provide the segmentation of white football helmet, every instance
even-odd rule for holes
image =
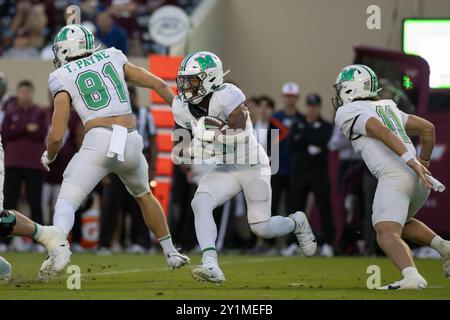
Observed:
[[[95,41],[93,33],[86,27],[81,25],[74,24],[63,27],[57,34],[54,40],[54,44],[52,48],[55,57],[53,61],[56,69],[69,62],[71,58],[81,57],[93,52],[97,49],[94,42]]]
[[[337,94],[335,98],[332,99],[333,105],[335,109],[358,98],[363,99],[372,98],[377,96],[378,88],[378,79],[374,72],[368,67],[364,65],[351,65],[344,68],[339,74],[334,86]]]
[[[177,87],[179,92],[187,102],[194,104],[199,104],[203,99],[206,96],[212,92],[223,83],[223,79],[224,75],[221,61],[217,55],[207,51],[196,51],[187,55],[182,62],[179,69],[177,79]]]

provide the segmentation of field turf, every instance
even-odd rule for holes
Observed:
[[[80,266],[82,274],[81,290],[68,290],[66,286],[67,274],[63,275],[49,283],[41,283],[37,281],[37,273],[44,256],[39,254],[9,253],[3,255],[13,266],[14,275],[9,282],[0,282],[0,300],[13,299],[167,299],[175,300],[208,299],[378,299],[450,299],[450,278],[444,278],[440,260],[418,260],[417,265],[429,284],[429,289],[422,291],[382,291],[368,290],[366,286],[366,270],[369,265],[379,265],[382,273],[382,285],[399,279],[400,275],[386,258],[306,258],[296,257],[288,258],[279,257],[223,255],[220,259],[227,281],[221,287],[208,283],[199,283],[193,280],[190,274],[190,267],[178,270],[168,270],[162,255],[150,256],[122,255],[102,256],[91,254],[74,254],[71,263]],[[199,263],[199,256],[192,256],[193,264]]]

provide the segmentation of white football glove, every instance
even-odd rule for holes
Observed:
[[[202,117],[195,121],[191,121],[191,128],[194,139],[197,139],[201,141],[210,142],[214,141],[215,135],[215,131],[213,130],[207,130],[205,127],[204,120],[205,122],[205,117]]]
[[[41,158],[41,162],[44,167],[47,171],[50,171],[49,165],[56,159],[56,156],[51,159],[48,156],[48,152],[46,151],[42,154]]]

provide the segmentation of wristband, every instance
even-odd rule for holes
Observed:
[[[402,160],[406,163],[408,163],[410,160],[415,159],[415,155],[414,157],[411,153],[408,152],[405,152],[401,157]]]

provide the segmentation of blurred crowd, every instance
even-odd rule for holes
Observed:
[[[164,52],[165,48],[160,46],[152,41],[148,28],[149,17],[155,10],[164,5],[177,5],[189,13],[194,9],[199,0],[70,0],[59,0],[55,1],[45,0],[1,0],[0,5],[0,56],[18,59],[30,59],[34,58],[49,59],[53,58],[51,47],[54,38],[59,29],[66,24],[65,10],[70,5],[78,5],[81,9],[81,18],[82,24],[90,28],[101,46],[109,47],[113,46],[131,56],[141,56],[153,52]]]

